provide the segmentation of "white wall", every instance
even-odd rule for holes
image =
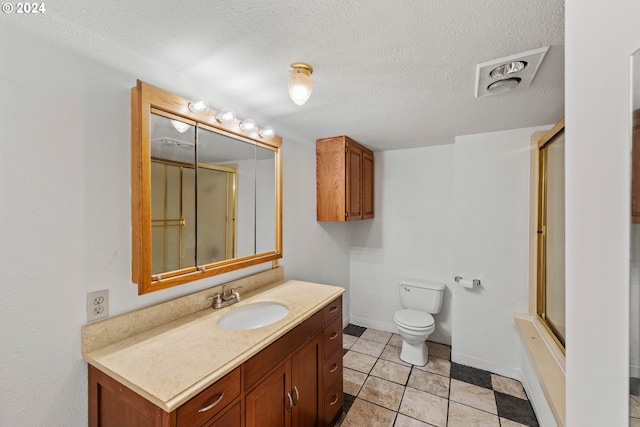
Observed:
[[[566,35],[566,205],[567,232],[566,236],[567,308],[567,426],[628,426],[629,260],[630,104],[630,88],[629,57],[640,45],[638,22],[640,3],[632,0],[605,2],[594,0],[567,0],[565,13]]]
[[[398,279],[403,276],[434,280],[444,282],[450,287],[452,282],[452,260],[451,217],[453,206],[453,144],[433,147],[375,153],[375,219],[353,222],[350,256],[351,300],[351,321],[356,324],[392,332],[398,332],[392,317],[400,307]],[[435,316],[436,328],[430,339],[449,344],[451,340],[451,292],[447,289],[441,313]]]
[[[343,298],[343,319],[349,319],[349,292],[349,249],[350,231],[349,224],[316,221],[315,141],[299,141],[291,139],[283,144],[284,202],[284,232],[284,259],[285,273],[287,277],[345,287],[347,291]]]
[[[529,288],[529,222],[530,138],[534,132],[551,128],[547,126],[456,137],[455,148],[454,232],[452,236],[454,243],[453,272],[466,279],[481,279],[482,287],[471,290],[453,286],[453,323],[452,358],[456,362],[484,369],[511,377],[520,378],[520,339],[515,328],[513,317],[514,312],[527,313]]]
[[[130,90],[137,78],[179,94],[201,93],[215,106],[215,88],[189,81],[137,56],[120,50],[117,61],[110,64],[80,56],[3,22],[0,28],[0,116],[2,120],[0,131],[0,376],[0,424],[10,426],[35,425],[58,426],[82,426],[87,424],[87,369],[80,352],[80,328],[86,321],[85,306],[86,292],[109,288],[111,315],[118,314],[190,293],[270,267],[264,265],[141,296],[131,281],[130,180]],[[319,226],[307,206],[315,201],[314,151],[313,142],[300,142],[277,123],[272,123],[284,138],[285,155],[284,211],[285,225],[284,247],[286,276],[345,285],[348,281],[348,237],[339,228]],[[97,40],[95,52],[99,57],[103,41]],[[309,253],[315,258],[303,263],[297,259],[306,259]],[[224,99],[220,104],[234,106]]]

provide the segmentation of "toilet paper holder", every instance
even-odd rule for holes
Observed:
[[[481,282],[480,279],[473,279],[472,281],[473,287],[477,287],[481,286]],[[462,280],[464,279],[460,276],[455,276],[454,278],[455,282],[460,283],[461,279]]]

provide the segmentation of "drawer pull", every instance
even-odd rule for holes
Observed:
[[[295,398],[293,401],[294,406],[297,406],[299,399],[299,394],[298,390],[296,386],[294,386]]]
[[[331,373],[335,372],[337,370],[338,366],[337,362],[336,364],[335,362],[331,367],[329,371]]]
[[[333,313],[337,312],[338,308],[337,306],[334,306],[329,309],[329,313]]]
[[[338,395],[336,394],[332,400],[329,405],[332,406],[336,404],[338,400]]]
[[[221,392],[217,400],[210,404],[210,405],[203,407],[198,410],[199,413],[205,412],[211,409],[218,404],[222,400],[224,396],[224,392]]]
[[[336,339],[338,336],[338,332],[333,332],[330,337],[329,339],[332,340]]]
[[[293,406],[293,402],[292,398],[291,393],[287,393],[287,394],[289,401],[289,407],[287,408],[287,412],[291,412]]]

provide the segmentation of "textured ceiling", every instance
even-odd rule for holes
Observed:
[[[228,105],[238,111],[257,111],[270,124],[311,142],[318,138],[346,134],[377,151],[452,143],[454,136],[555,123],[564,113],[564,1],[560,0],[388,0],[381,2],[358,0],[204,1],[179,2],[174,0],[90,1],[60,0],[47,5],[47,13],[38,19],[22,19],[11,14],[12,23],[116,67],[125,52],[151,61],[190,80],[201,82],[228,104],[222,105],[215,99],[208,99],[214,110]],[[474,98],[476,64],[548,45],[552,45],[530,88],[481,98]],[[310,100],[300,108],[287,97],[286,83],[288,64],[299,61],[313,65],[314,90]]]

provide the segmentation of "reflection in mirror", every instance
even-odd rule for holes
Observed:
[[[239,129],[239,120],[222,123],[215,120],[216,111],[190,112],[188,100],[139,81],[132,91],[132,280],[138,284],[138,292],[142,294],[178,285],[206,277],[276,260],[282,257],[282,213],[281,137],[275,136],[268,140],[256,135],[248,135]]]
[[[222,260],[255,254],[255,219],[256,213],[254,204],[255,194],[255,145],[227,137],[202,128],[198,129],[198,264],[203,265]],[[213,170],[229,172],[226,178]],[[276,232],[272,226],[271,233]]]
[[[275,213],[276,215],[276,201],[274,197],[276,180],[275,175],[276,171],[275,154],[273,151],[260,147],[256,147],[256,195],[255,199],[256,207],[256,211],[261,213],[256,219],[256,253],[268,252],[274,245],[274,231],[276,224]]]
[[[630,392],[631,396],[630,403],[631,416],[636,417],[640,414],[640,279],[640,49],[631,56],[632,68],[632,139],[631,204],[630,269],[630,352],[629,356],[630,364]],[[630,420],[640,424],[640,419]]]
[[[195,178],[194,174],[195,152],[195,126],[188,126],[182,134],[172,125],[170,119],[152,114],[150,120],[151,176],[151,211],[152,233],[152,274],[196,266],[195,251],[196,247],[195,212]]]

